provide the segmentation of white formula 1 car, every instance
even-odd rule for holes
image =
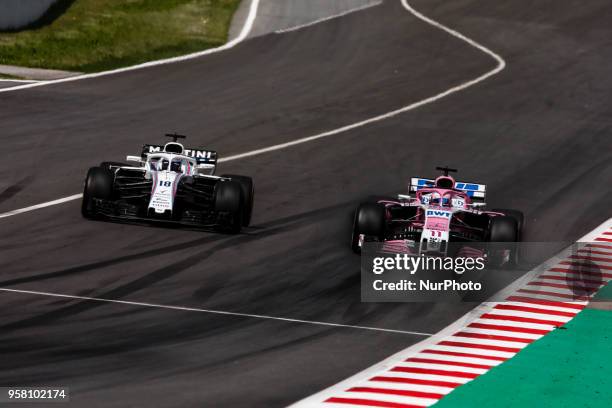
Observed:
[[[174,140],[163,145],[144,145],[140,156],[127,156],[127,161],[136,163],[132,165],[112,162],[103,162],[97,167],[90,168],[86,176],[82,205],[82,213],[85,218],[92,219],[101,218],[144,221],[167,222],[198,227],[213,228],[234,233],[249,225],[251,218],[254,196],[253,180],[249,177],[234,175],[215,176],[217,153],[209,150],[186,148],[177,140],[186,138],[182,135],[168,134]]]

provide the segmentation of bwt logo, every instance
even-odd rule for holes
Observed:
[[[452,213],[447,211],[433,210],[427,210],[426,212],[426,216],[429,217],[436,217],[447,218],[451,218],[452,214]]]

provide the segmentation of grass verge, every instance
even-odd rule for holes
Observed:
[[[40,21],[23,30],[14,32],[0,32],[0,64],[88,72],[95,72],[183,54],[218,46],[226,42],[232,17],[241,0],[77,0],[71,1],[59,0],[64,9],[60,15],[53,8]]]
[[[484,407],[507,408],[608,408],[612,406],[612,375],[612,311],[585,309],[568,323],[529,345],[514,357],[472,381],[457,388],[436,404],[435,408],[463,408]],[[608,294],[612,293],[612,284],[607,284]]]

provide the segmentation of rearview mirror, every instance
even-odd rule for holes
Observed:
[[[135,162],[142,163],[142,160],[140,156],[132,156],[128,155],[126,158],[127,161],[130,162]]]

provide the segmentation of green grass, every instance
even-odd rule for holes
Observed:
[[[241,0],[61,0],[63,7],[60,14],[57,7],[29,28],[15,32],[0,32],[0,64],[88,72],[94,72],[202,50],[226,43],[230,22]]]
[[[612,384],[612,311],[585,309],[566,325],[555,330],[529,345],[513,358],[492,369],[487,373],[456,389],[433,406],[437,408],[467,408],[480,407],[513,408],[610,408],[612,404],[611,390]]]

